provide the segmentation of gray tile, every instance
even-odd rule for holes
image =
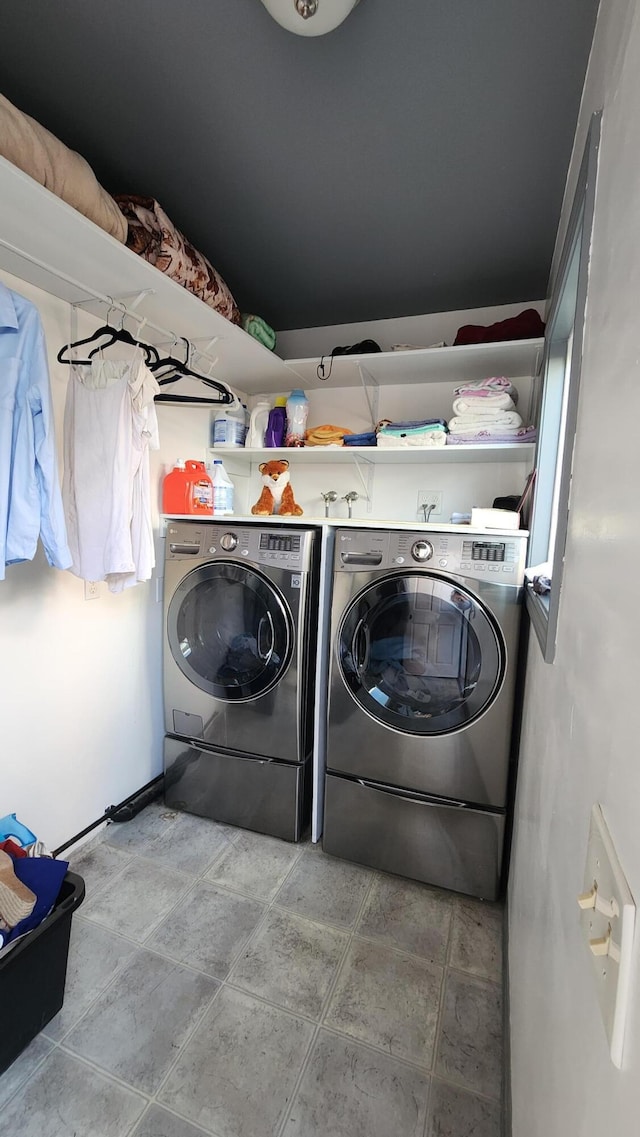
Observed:
[[[242,954],[230,973],[229,981],[255,994],[297,1013],[318,1019],[349,938],[343,933],[273,909],[256,936]]]
[[[449,971],[446,978],[444,1000],[435,1072],[447,1079],[492,1098],[499,1099],[501,1092],[502,1068],[502,1003],[500,985],[475,977]]]
[[[134,945],[102,928],[77,917],[72,922],[69,954],[63,1008],[44,1029],[49,1037],[58,1040],[72,1027],[85,1012],[93,1001],[107,986],[115,974],[130,958],[136,949]]]
[[[203,1137],[204,1131],[179,1118],[156,1105],[151,1105],[132,1133],[131,1137]]]
[[[115,848],[105,842],[101,835],[97,840],[84,847],[70,858],[70,868],[81,876],[85,883],[87,901],[101,888],[124,869],[131,859],[131,855]]]
[[[52,1048],[54,1044],[39,1034],[0,1077],[0,1108],[2,1108],[9,1099],[32,1074]]]
[[[105,886],[94,899],[85,904],[83,911],[84,917],[110,929],[114,929],[131,939],[141,943],[169,911],[191,885],[189,878],[135,858],[127,868],[125,873]]]
[[[158,1096],[160,1101],[190,1121],[212,1131],[219,1137],[269,1137],[276,1133],[286,1111],[314,1030],[311,1024],[229,988],[223,988],[198,1029],[187,1045]]]
[[[262,917],[265,907],[256,900],[233,894],[201,880],[146,942],[146,946],[222,979],[226,976],[232,963]]]
[[[375,1045],[397,1058],[403,1058],[431,1068],[443,970],[438,966],[376,944],[354,938],[326,1015],[326,1024],[363,1042]]]
[[[283,1137],[397,1137],[421,1137],[425,1118],[429,1079],[419,1071],[402,1065],[395,1060],[352,1041],[321,1031],[317,1039],[300,1087],[293,1103]]]
[[[136,1088],[150,1094],[155,1093],[191,1030],[218,988],[218,984],[207,976],[186,969],[142,949],[106,992],[93,1006],[64,1042],[67,1047]]]
[[[449,893],[433,890],[424,885],[392,876],[382,876],[375,881],[358,926],[358,934],[383,941],[390,946],[405,950],[435,962],[444,964],[451,920],[452,901]]]
[[[94,1071],[84,1063],[56,1049],[2,1111],[2,1126],[6,1133],[19,1133],[21,1137],[122,1137],[142,1113],[146,1103],[143,1097]]]
[[[171,827],[176,821],[178,814],[167,807],[160,801],[149,805],[136,816],[127,822],[108,824],[104,834],[104,840],[109,844],[132,853],[140,853],[155,839],[162,836],[166,836]]]
[[[466,1091],[433,1079],[429,1107],[429,1119],[425,1137],[501,1137],[501,1112],[499,1104],[478,1097]]]
[[[231,848],[236,831],[207,818],[182,813],[177,816],[175,824],[140,851],[144,857],[153,859],[158,864],[192,875],[201,876],[222,852]]]
[[[241,834],[227,853],[223,854],[212,869],[206,873],[206,879],[220,883],[232,889],[255,896],[267,902],[272,899],[299,855],[298,847],[271,837],[247,832]]]
[[[450,966],[499,982],[502,975],[502,922],[503,914],[501,906],[473,900],[455,900],[451,943]]]
[[[315,852],[307,851],[301,858],[277,895],[276,902],[278,906],[292,910],[298,915],[348,928],[353,927],[366,892],[373,879],[373,874],[370,870]]]

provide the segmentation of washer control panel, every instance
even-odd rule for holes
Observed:
[[[313,544],[315,533],[310,530],[269,529],[262,526],[234,526],[232,517],[217,523],[204,523],[200,520],[171,522],[167,525],[165,556],[166,561],[177,559],[200,561],[219,558],[246,561],[265,567],[273,566],[298,572],[310,569]]]
[[[395,569],[409,571],[422,567],[426,570],[465,577],[494,584],[517,586],[523,585],[528,534],[515,532],[508,535],[493,535],[483,531],[472,531],[466,526],[460,526],[460,532],[438,531],[434,528],[427,531],[397,530],[337,529],[334,565],[336,571],[357,571]]]

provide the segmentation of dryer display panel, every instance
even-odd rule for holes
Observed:
[[[336,646],[338,661],[348,690],[365,711],[384,725],[409,734],[439,734],[459,730],[478,718],[491,704],[500,690],[504,676],[505,655],[493,620],[469,590],[433,575],[414,573],[388,576],[365,588],[352,602],[343,619]]]
[[[279,682],[289,665],[292,653],[293,633],[291,618],[284,600],[273,585],[250,567],[229,562],[215,562],[200,567],[189,573],[174,594],[167,616],[167,632],[173,658],[189,680],[202,690],[223,700],[232,701],[251,699],[265,694]]]

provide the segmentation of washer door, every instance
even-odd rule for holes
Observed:
[[[419,735],[445,734],[464,728],[484,713],[495,699],[504,681],[506,658],[505,648],[492,616],[467,589],[446,579],[423,572],[394,574],[374,582],[357,595],[344,614],[337,638],[337,658],[345,684],[356,702],[373,718],[396,731]]]
[[[277,684],[287,670],[292,656],[293,630],[291,618],[284,599],[272,583],[250,567],[229,562],[213,562],[195,569],[186,576],[175,592],[168,609],[167,630],[169,645],[174,660],[188,679],[206,693],[229,702],[254,699],[267,693]]]

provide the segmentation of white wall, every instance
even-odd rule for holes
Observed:
[[[101,584],[99,600],[84,601],[84,584],[70,573],[50,569],[40,547],[34,561],[7,567],[6,581],[0,583],[0,700],[2,727],[0,750],[0,815],[13,811],[53,849],[162,771],[161,641],[161,604],[157,601],[155,581],[114,596]],[[3,282],[35,303],[43,320],[48,345],[59,455],[62,451],[62,422],[69,368],[55,362],[56,350],[69,339],[69,305],[2,272]],[[204,458],[208,419],[207,411],[159,408],[162,450],[152,458],[154,484],[158,488],[162,469],[177,456]],[[85,316],[79,334],[87,334],[97,321]]]
[[[510,979],[514,1137],[595,1137],[605,1133],[631,1137],[640,1131],[640,933],[636,934],[633,987],[623,1072],[610,1063],[586,949],[580,935],[576,894],[581,891],[591,804],[600,801],[636,902],[640,901],[640,763],[638,759],[638,622],[634,570],[640,559],[639,487],[640,463],[635,424],[640,413],[640,352],[638,348],[638,307],[640,292],[640,11],[633,0],[603,0],[585,89],[561,230],[562,235],[591,113],[604,105],[600,160],[570,518],[556,660],[553,665],[544,665],[535,637],[530,645],[510,893]]]

